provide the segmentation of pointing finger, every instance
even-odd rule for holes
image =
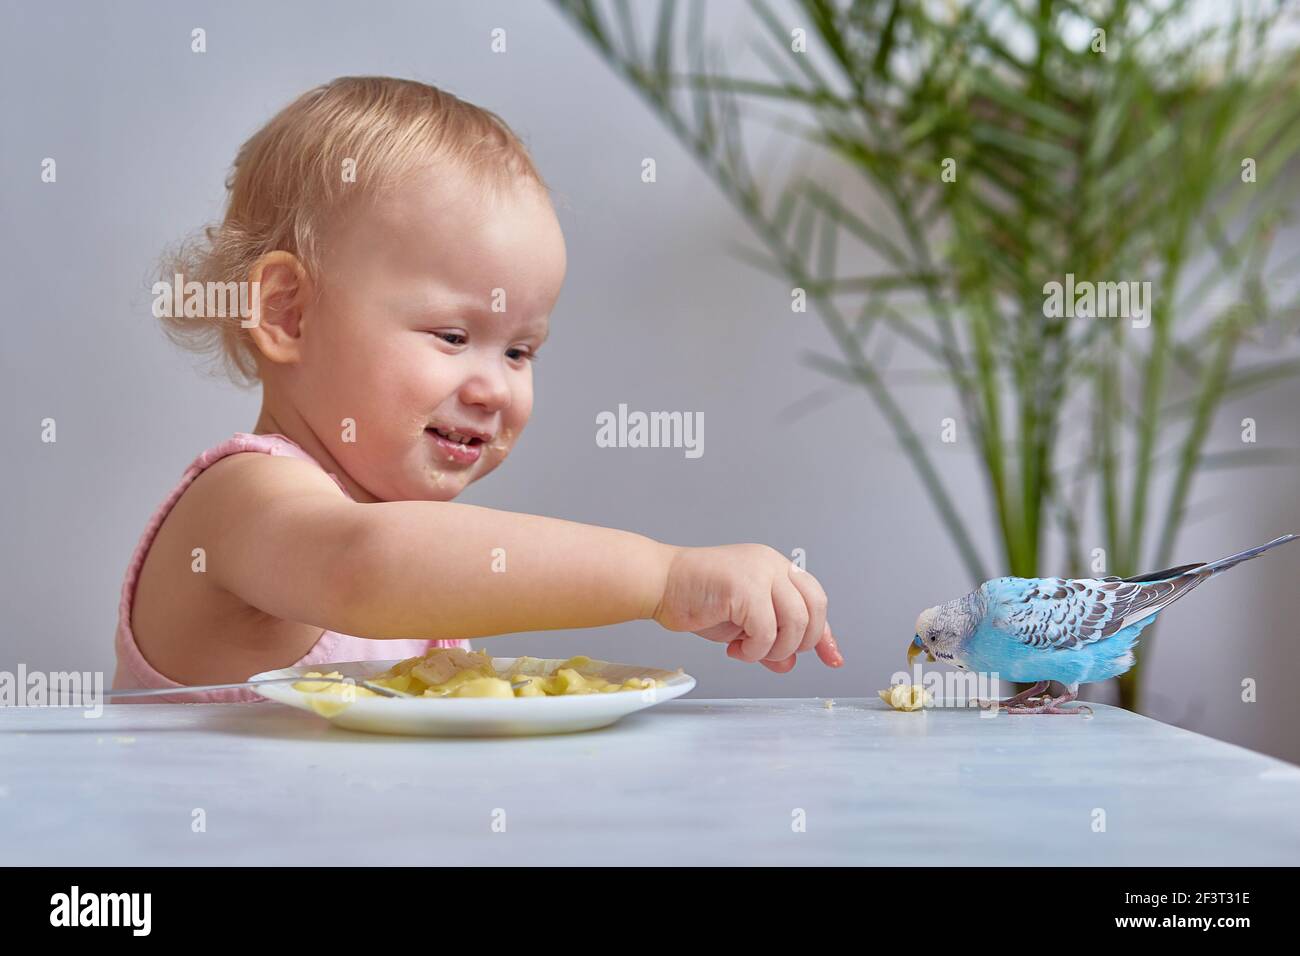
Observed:
[[[827,623],[821,640],[817,645],[815,650],[819,658],[828,666],[836,668],[843,666],[844,658],[839,650],[835,639],[828,623]]]

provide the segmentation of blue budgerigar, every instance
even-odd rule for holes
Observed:
[[[1004,577],[990,580],[968,595],[923,611],[917,620],[914,638],[908,649],[909,665],[918,654],[970,671],[997,674],[1000,680],[1031,682],[1034,686],[998,704],[1009,713],[1077,714],[1079,709],[1060,706],[1076,699],[1079,685],[1114,677],[1127,671],[1134,663],[1133,648],[1141,631],[1155,620],[1161,611],[1209,578],[1298,537],[1292,533],[1215,562],[1191,564],[1128,578],[1113,577],[1076,579]],[[1056,697],[1049,691],[1052,681],[1064,685],[1064,693]]]

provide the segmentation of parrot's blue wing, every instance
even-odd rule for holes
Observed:
[[[1063,650],[1081,647],[1104,640],[1153,615],[1200,583],[1206,577],[1192,572],[1168,579],[1148,582],[1134,582],[1117,579],[1001,578],[984,585],[991,624],[1030,647]]]

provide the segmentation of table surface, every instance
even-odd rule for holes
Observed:
[[[751,699],[707,700],[686,697],[643,711],[601,730],[552,737],[461,739],[384,737],[340,730],[311,714],[276,704],[139,704],[106,706],[97,720],[71,708],[0,708],[0,864],[86,865],[267,864],[847,864],[851,865],[1296,864],[1300,857],[1300,767],[1118,709],[1096,704],[1094,717],[982,715],[976,708],[892,712],[876,699]]]

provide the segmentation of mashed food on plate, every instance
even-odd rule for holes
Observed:
[[[591,664],[591,658],[576,655],[544,674],[538,658],[520,657],[503,674],[497,671],[489,655],[460,648],[434,648],[424,655],[403,660],[381,674],[367,678],[367,682],[409,694],[426,697],[532,697],[606,693],[663,686],[663,681],[649,677],[632,677],[618,683],[582,671]],[[353,697],[380,696],[364,687],[309,679],[315,677],[342,678],[342,673],[335,671],[327,674],[309,672],[291,686],[300,691]]]

